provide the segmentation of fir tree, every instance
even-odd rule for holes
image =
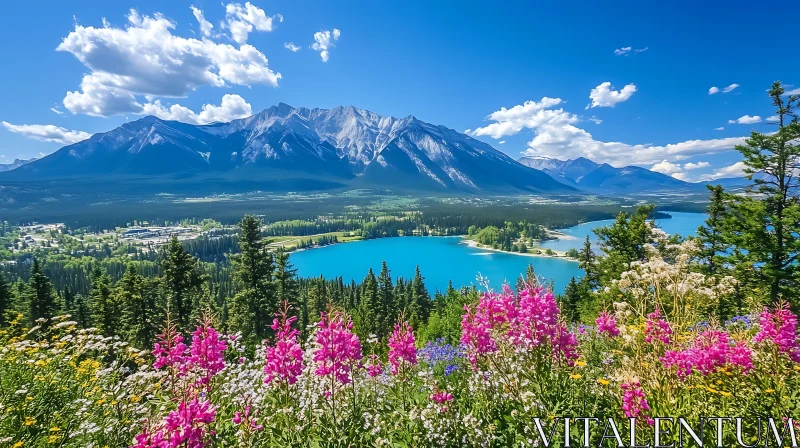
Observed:
[[[91,287],[88,298],[91,311],[91,319],[95,327],[105,336],[113,336],[118,334],[120,319],[120,310],[116,298],[112,292],[111,279],[107,272],[101,269],[98,262],[96,263],[90,275]]]
[[[561,309],[562,315],[566,318],[568,322],[573,322],[578,320],[579,316],[579,311],[580,305],[584,298],[584,289],[576,280],[574,276],[572,276],[563,294],[559,298],[559,304]]]
[[[12,298],[11,289],[9,284],[6,280],[4,275],[0,272],[0,327],[2,327],[7,323],[6,318],[6,314],[11,310],[12,302]]]
[[[24,299],[27,303],[29,312],[29,318],[32,325],[36,325],[37,319],[50,319],[58,313],[59,309],[57,296],[49,280],[44,274],[38,259],[34,258],[30,276],[25,293]]]
[[[583,280],[586,282],[590,289],[598,288],[599,278],[597,270],[597,257],[592,249],[590,240],[587,234],[582,248],[578,254],[579,268],[584,271],[585,275]]]
[[[234,278],[238,291],[232,300],[229,310],[229,320],[232,327],[241,332],[246,341],[253,343],[263,340],[269,333],[269,323],[279,310],[275,292],[273,255],[267,251],[266,243],[261,237],[261,221],[253,216],[245,216],[240,224],[239,253],[232,258],[234,270]]]
[[[380,315],[378,316],[379,326],[377,335],[381,339],[389,334],[396,320],[398,310],[395,308],[394,291],[393,285],[389,269],[385,261],[383,261],[381,270],[377,278],[378,288],[378,297],[379,311]]]
[[[745,167],[744,172],[753,183],[748,189],[749,194],[733,197],[732,211],[736,225],[731,227],[730,236],[737,247],[737,263],[752,266],[757,275],[755,279],[757,288],[763,291],[769,301],[776,302],[782,298],[792,300],[795,310],[800,307],[795,295],[799,284],[800,265],[798,261],[800,254],[800,202],[798,198],[799,181],[796,174],[800,168],[800,145],[796,144],[800,136],[800,124],[795,110],[800,99],[800,95],[786,95],[780,81],[776,81],[768,92],[776,111],[778,129],[775,133],[765,134],[753,131],[743,145],[737,145],[736,149],[742,154]]]
[[[116,293],[121,309],[121,324],[123,337],[133,345],[142,348],[148,348],[152,346],[159,328],[159,321],[162,313],[158,306],[156,288],[153,282],[139,275],[135,265],[129,264],[122,278],[118,283]]]
[[[299,312],[299,307],[298,286],[296,276],[296,270],[289,259],[289,253],[280,248],[275,254],[276,268],[275,276],[276,296],[277,303],[282,303],[287,302],[295,313]]]
[[[380,331],[380,320],[379,322],[380,303],[377,280],[371,267],[362,283],[360,296],[359,313],[360,326],[365,335],[375,334],[376,336]]]
[[[73,320],[82,328],[88,328],[92,326],[91,315],[91,310],[85,296],[79,294],[75,296],[72,309],[69,310]]]
[[[173,236],[167,246],[160,266],[162,273],[162,279],[161,284],[167,307],[171,315],[176,318],[175,323],[180,331],[190,331],[192,323],[191,319],[195,312],[195,305],[203,301],[203,296],[206,292],[204,288],[206,277],[203,273],[197,260],[186,251],[178,239]]]
[[[727,215],[727,206],[725,202],[725,196],[722,186],[707,185],[710,195],[710,203],[707,208],[708,218],[703,226],[700,226],[697,231],[700,246],[698,257],[701,263],[699,267],[704,274],[717,277],[723,268],[723,263],[727,247],[723,225]]]

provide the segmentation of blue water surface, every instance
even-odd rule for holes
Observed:
[[[432,293],[436,290],[444,291],[451,280],[454,286],[479,285],[476,280],[478,274],[488,279],[491,288],[498,289],[506,282],[513,285],[529,264],[533,266],[538,275],[554,282],[555,291],[562,292],[572,276],[579,278],[583,275],[576,262],[559,258],[539,257],[491,251],[470,247],[459,237],[396,237],[346,243],[292,253],[291,260],[301,277],[316,277],[335,278],[341,276],[346,283],[353,279],[360,283],[371,267],[377,275],[381,268],[381,262],[386,261],[393,277],[413,278],[415,267],[419,265],[427,286]],[[668,233],[678,233],[684,236],[695,234],[697,228],[705,218],[704,214],[670,212],[672,219],[659,220],[658,224]],[[580,248],[586,235],[595,236],[590,232],[593,228],[610,224],[612,220],[589,222],[562,231],[575,237],[574,239],[543,242],[542,247],[563,251],[573,247]]]

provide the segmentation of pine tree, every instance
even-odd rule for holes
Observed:
[[[29,318],[33,326],[38,319],[50,319],[58,313],[59,309],[58,299],[50,280],[43,274],[41,266],[37,258],[34,258],[33,264],[24,297],[29,309]]]
[[[621,273],[630,269],[632,263],[636,261],[644,261],[646,257],[646,245],[652,242],[654,237],[650,218],[655,208],[651,205],[639,206],[633,214],[625,212],[620,212],[612,225],[595,229],[594,232],[598,237],[601,249],[605,255],[600,261],[597,270],[600,283],[606,284],[614,279],[618,279]]]
[[[700,247],[698,255],[700,262],[700,269],[704,274],[717,277],[723,269],[723,264],[727,247],[723,226],[727,215],[727,206],[725,202],[725,195],[722,186],[718,185],[715,186],[707,185],[710,195],[710,203],[707,209],[708,217],[704,225],[699,227],[697,231]]]
[[[162,273],[161,284],[169,313],[175,318],[174,322],[177,326],[179,331],[185,332],[191,329],[193,315],[196,315],[195,306],[204,301],[203,296],[208,294],[204,287],[207,280],[197,260],[186,251],[178,239],[173,236],[167,246],[160,264]]]
[[[152,346],[159,329],[159,320],[163,314],[157,303],[157,289],[153,282],[139,275],[134,264],[129,264],[122,278],[118,283],[116,293],[121,309],[121,333],[125,340],[140,348],[148,348]]]
[[[366,335],[374,334],[378,335],[380,328],[380,303],[377,280],[371,267],[367,275],[363,281],[361,287],[359,310],[359,317],[360,327]]]
[[[6,319],[6,315],[11,309],[12,304],[12,300],[11,289],[9,284],[6,280],[4,275],[0,272],[0,327],[3,327],[7,323]]]
[[[379,323],[379,331],[377,334],[381,339],[389,334],[395,322],[398,311],[395,307],[394,294],[394,290],[390,272],[385,261],[383,261],[381,270],[377,278],[378,286],[378,299],[380,314],[378,319]]]
[[[82,328],[88,328],[92,326],[91,315],[91,310],[85,296],[80,294],[75,296],[72,309],[69,310],[73,320]]]
[[[105,336],[113,336],[118,334],[120,319],[120,310],[116,298],[112,292],[111,279],[107,272],[99,267],[99,263],[96,263],[90,275],[91,287],[88,299],[91,310],[91,318],[94,326]]]
[[[587,235],[583,246],[579,253],[578,259],[579,263],[579,268],[583,270],[585,274],[584,279],[591,290],[599,286],[599,276],[597,270],[597,257],[592,249],[590,240],[588,235]]]
[[[800,100],[800,95],[785,96],[785,91],[780,82],[776,80],[769,92],[777,117],[777,132],[766,134],[753,131],[743,145],[737,145],[736,149],[742,154],[745,167],[744,172],[753,183],[748,189],[749,194],[733,197],[732,212],[736,225],[730,231],[730,237],[739,250],[737,263],[752,266],[757,275],[755,279],[758,289],[763,291],[769,301],[776,302],[782,298],[792,300],[795,310],[800,307],[795,295],[800,282],[800,232],[800,202],[798,196],[800,185],[796,174],[800,166],[800,145],[796,144],[800,136],[800,124],[795,110]]]
[[[299,290],[296,277],[296,270],[289,259],[289,253],[280,248],[275,254],[276,268],[275,277],[276,295],[276,299],[278,303],[288,302],[295,314],[300,311],[298,292]]]
[[[566,318],[568,322],[573,322],[578,320],[579,316],[579,311],[580,305],[584,298],[583,289],[573,276],[570,280],[563,294],[559,298],[559,304],[561,309],[562,315]]]
[[[431,310],[431,298],[424,282],[424,278],[421,273],[419,266],[417,264],[414,278],[411,285],[412,293],[412,313],[418,313],[418,323],[422,321],[427,321]]]
[[[69,286],[65,286],[63,294],[63,308],[66,312],[71,314],[74,306],[75,296],[70,289]]]

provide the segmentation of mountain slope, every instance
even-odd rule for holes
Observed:
[[[542,157],[521,157],[518,162],[527,166],[542,170],[556,180],[584,191],[602,194],[627,194],[684,191],[692,191],[700,189],[698,185],[682,181],[666,175],[635,166],[627,166],[619,169],[607,164],[598,164],[586,158],[580,158],[564,161]]]
[[[0,164],[0,172],[10,171],[24,165],[37,160],[35,157],[31,159],[15,159],[12,163],[6,164]]]
[[[51,155],[6,174],[8,179],[24,180],[68,178],[78,176],[92,178],[116,178],[128,176],[144,176],[152,179],[197,176],[223,178],[230,183],[259,180],[306,179],[335,180],[334,184],[369,188],[477,192],[576,192],[574,188],[555,181],[543,172],[522,165],[489,145],[448,128],[423,122],[412,116],[398,119],[351,107],[328,109],[295,108],[282,103],[250,117],[225,123],[198,126],[146,117],[61,149]]]

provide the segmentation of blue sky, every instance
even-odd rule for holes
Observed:
[[[563,158],[583,156],[618,166],[634,164],[689,180],[736,175],[742,166],[732,146],[754,129],[769,132],[774,111],[765,92],[775,79],[800,87],[800,61],[791,41],[775,39],[774,14],[794,18],[800,11],[797,1],[771,6],[763,2],[672,2],[586,3],[581,6],[563,6],[558,2],[337,2],[255,1],[250,4],[209,1],[87,1],[57,2],[34,0],[4,5],[0,20],[1,58],[9,64],[0,74],[0,163],[51,153],[65,144],[147,114],[196,123],[237,118],[282,102],[297,106],[326,108],[349,104],[386,115],[408,116],[468,132],[516,158],[522,153]],[[199,15],[213,27],[202,31]],[[37,10],[35,23],[24,19]]]

